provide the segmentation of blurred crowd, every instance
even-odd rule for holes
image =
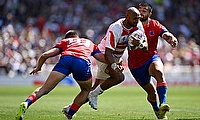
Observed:
[[[95,43],[98,44],[101,39],[104,35],[109,25],[116,20],[125,16],[126,9],[131,6],[137,6],[139,2],[144,1],[144,0],[123,0],[47,0],[1,0],[0,5],[0,74],[4,73],[11,77],[20,74],[25,74],[35,67],[38,57],[45,51],[53,47],[55,43],[61,40],[67,30],[71,29],[75,29],[79,31],[82,37],[86,37],[90,39]],[[178,38],[179,45],[176,49],[172,49],[165,41],[159,40],[158,50],[164,63],[169,65],[189,65],[194,66],[200,64],[200,6],[200,0],[145,0],[146,1],[153,5],[153,14],[152,18],[159,20],[164,25]],[[59,60],[55,57],[48,60],[45,65],[55,64]]]

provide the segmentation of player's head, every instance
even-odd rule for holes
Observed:
[[[140,11],[141,16],[140,20],[143,21],[149,20],[147,19],[152,15],[152,11],[153,11],[152,7],[149,3],[145,2],[141,2],[138,7],[139,13]]]
[[[131,27],[137,26],[137,24],[140,18],[140,13],[138,9],[134,7],[129,7],[126,12],[126,16],[125,23],[126,25],[124,26],[128,27],[126,26]]]
[[[68,31],[67,31],[64,38],[70,38],[79,37],[78,32],[75,30],[70,30]]]

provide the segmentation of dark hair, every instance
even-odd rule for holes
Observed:
[[[70,30],[68,31],[67,31],[64,38],[77,37],[78,36],[78,32],[75,30]]]
[[[141,6],[145,6],[146,7],[147,5],[149,12],[151,12],[153,11],[152,5],[146,2],[142,2],[138,5]]]

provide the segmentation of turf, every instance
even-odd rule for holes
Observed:
[[[129,120],[156,119],[156,118],[149,103],[147,102],[146,98],[146,94],[140,87],[136,86],[118,86],[104,92],[99,98],[98,103],[98,110],[91,109],[87,103],[80,108],[73,120]],[[65,118],[61,111],[64,105],[70,104],[73,100],[75,96],[79,91],[79,87],[63,86],[58,86],[51,92],[34,103],[27,111],[24,118],[26,120],[64,120]],[[169,86],[168,95],[168,103],[170,104],[171,108],[170,112],[167,115],[170,120],[179,119],[200,119],[200,86]],[[36,87],[19,86],[15,87],[11,86],[0,86],[0,120],[14,120],[20,103],[27,98],[27,97]]]

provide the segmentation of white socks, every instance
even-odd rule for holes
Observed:
[[[96,88],[96,90],[95,88],[92,92],[93,95],[97,95],[97,96],[103,93],[103,91],[100,86],[99,84]]]

